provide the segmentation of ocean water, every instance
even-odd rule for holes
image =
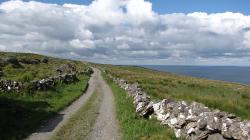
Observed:
[[[250,67],[246,67],[230,66],[179,66],[161,65],[143,65],[142,67],[148,68],[160,71],[169,72],[177,74],[191,76],[209,79],[226,81],[250,85]]]

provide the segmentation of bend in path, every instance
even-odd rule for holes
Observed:
[[[118,120],[117,122],[116,115],[115,106],[113,94],[108,84],[106,83],[101,75],[101,71],[97,70],[99,75],[98,78],[98,85],[102,94],[103,94],[103,98],[101,104],[101,106],[99,112],[99,116],[98,116],[95,124],[93,129],[87,137],[86,139],[89,140],[119,140],[121,136],[120,137],[119,129]]]
[[[94,68],[94,72],[91,77],[88,83],[89,83],[88,89],[87,90],[82,96],[72,103],[72,104],[62,111],[56,116],[48,121],[35,132],[28,137],[27,139],[30,140],[48,140],[56,130],[60,128],[65,121],[73,114],[82,106],[84,105],[89,98],[93,93],[96,87],[96,85],[98,82],[100,75],[100,71]]]

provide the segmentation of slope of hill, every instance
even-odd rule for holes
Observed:
[[[89,75],[82,72],[87,68],[87,64],[82,62],[55,58],[35,54],[21,53],[12,53],[0,52],[0,99],[0,139],[21,139],[27,136],[39,126],[45,120],[56,114],[80,96],[86,88],[89,77]],[[5,84],[10,83],[21,83],[22,90],[9,90],[12,88],[16,88]],[[30,85],[35,86],[39,85],[37,88],[30,87]]]
[[[0,67],[1,65],[0,71],[2,71],[2,76],[0,76],[0,79],[4,79],[22,81],[30,81],[36,79],[40,79],[45,78],[51,76],[57,75],[59,73],[55,70],[57,69],[63,64],[69,64],[73,65],[76,69],[76,71],[80,71],[84,69],[86,65],[82,62],[78,61],[74,61],[49,57],[36,54],[26,53],[12,53],[0,52]]]
[[[152,97],[156,99],[171,98],[188,101],[188,102],[195,101],[202,103],[209,107],[219,109],[231,113],[235,114],[243,119],[250,119],[250,86],[243,85],[232,83],[220,81],[210,80],[192,77],[184,76],[177,75],[169,73],[150,70],[145,68],[128,66],[122,66],[102,65],[107,72],[117,77],[125,79],[130,83],[138,82],[142,89],[148,93]]]

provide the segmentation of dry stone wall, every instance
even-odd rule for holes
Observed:
[[[72,82],[77,82],[79,80],[76,75],[77,74],[66,74],[57,76],[51,77],[49,77],[44,79],[32,81],[29,83],[24,83],[16,81],[8,80],[4,80],[0,81],[0,91],[3,92],[19,92],[26,87],[25,86],[25,85],[29,85],[29,88],[36,90],[48,90],[56,86],[57,83],[60,82],[67,84],[74,83]]]
[[[90,76],[93,72],[93,70],[91,67],[87,67],[82,71],[75,73],[61,74],[57,76],[53,76],[46,78],[29,82],[24,83],[22,82],[10,80],[0,80],[0,92],[15,92],[17,93],[26,88],[28,88],[34,90],[48,90],[56,86],[57,83],[61,82],[65,84],[68,84],[73,83],[79,81],[78,77],[77,79],[77,74],[81,74]],[[47,59],[43,60],[43,61],[47,62]],[[0,77],[1,75],[1,69],[0,71]]]
[[[22,84],[23,83],[15,81],[7,80],[4,80],[0,81],[0,91],[3,92],[19,92],[21,90]]]
[[[61,82],[67,84],[73,83],[79,81],[79,80],[76,75],[77,74],[65,74],[63,75],[62,75],[51,77],[45,79],[34,81],[31,82],[32,88],[36,90],[47,90],[52,88],[55,87],[58,82]]]
[[[172,99],[164,99],[160,101],[152,101],[150,97],[144,92],[141,89],[137,83],[132,84],[128,84],[125,80],[113,77],[110,74],[109,76],[112,80],[122,88],[127,91],[128,95],[131,96],[136,107],[136,112],[141,116],[147,118],[156,117],[163,125],[167,125],[173,129],[174,129],[176,137],[178,138],[182,137],[188,140],[250,140],[250,121],[242,120],[234,115],[223,111],[210,109],[204,105],[196,102],[188,103],[184,101],[179,101]]]

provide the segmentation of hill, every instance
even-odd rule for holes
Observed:
[[[250,86],[232,83],[221,81],[210,80],[192,77],[187,76],[183,76],[165,72],[161,72],[139,67],[129,66],[122,66],[102,65],[105,71],[116,77],[125,79],[130,83],[138,82],[142,89],[149,94],[152,98],[157,99],[172,98],[180,100],[184,100],[189,102],[194,101],[202,103],[209,107],[235,114],[243,119],[250,119]]]
[[[85,68],[86,64],[82,62],[55,58],[41,55],[29,53],[16,53],[4,52],[0,52],[0,71],[2,71],[2,73],[0,77],[0,79],[4,79],[22,81],[30,81],[36,79],[40,79],[45,78],[51,76],[57,75],[59,73],[55,70],[57,69],[63,64],[69,64],[73,65],[76,69],[76,71],[81,71]]]
[[[0,139],[4,140],[7,139],[21,139],[27,136],[39,126],[47,119],[54,115],[67,106],[81,95],[87,87],[87,83],[90,76],[87,67],[88,64],[83,62],[56,58],[40,55],[28,53],[14,53],[0,52],[0,124]]]

